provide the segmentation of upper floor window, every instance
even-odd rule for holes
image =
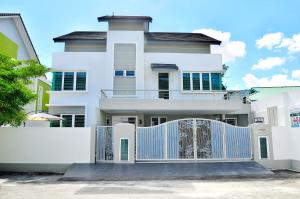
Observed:
[[[191,90],[195,91],[204,90],[221,90],[222,86],[221,74],[219,73],[211,73],[187,72],[183,72],[182,75],[182,84],[183,90]]]
[[[63,91],[61,90],[68,91],[72,91],[76,90],[78,91],[82,91],[86,90],[86,72],[53,72],[52,90],[57,91]]]
[[[135,77],[135,70],[115,70],[114,74],[116,78],[117,77]]]

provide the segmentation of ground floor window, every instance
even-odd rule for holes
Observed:
[[[267,159],[269,158],[268,145],[268,140],[266,136],[261,136],[263,137],[259,137],[259,145],[260,159]]]
[[[167,120],[167,118],[165,117],[151,117],[151,126],[153,126],[161,124],[166,122]]]
[[[63,120],[59,121],[51,121],[50,123],[50,127],[85,127],[85,115],[83,114],[56,114],[55,116],[61,117],[64,118]]]
[[[227,118],[225,119],[226,123],[236,126],[237,126],[237,118]]]

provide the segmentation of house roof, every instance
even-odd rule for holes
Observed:
[[[176,41],[195,42],[205,43],[216,44],[221,44],[221,41],[220,41],[208,36],[201,33],[185,33],[167,32],[146,32],[145,35],[146,36],[148,40],[157,41]]]
[[[280,93],[297,90],[300,90],[300,86],[281,86],[279,87],[254,87],[250,89],[251,91],[250,100],[254,101],[261,100],[267,97],[275,95]]]
[[[194,42],[205,43],[214,44],[218,44],[218,45],[222,42],[206,35],[199,33],[186,33],[164,32],[145,32],[145,36],[147,40],[154,41],[175,41]],[[62,42],[72,40],[106,40],[107,36],[107,32],[95,31],[76,31],[54,38],[54,42]]]
[[[17,19],[20,23],[15,23],[16,25],[17,26],[25,32],[27,38],[30,45],[30,49],[27,49],[32,51],[36,60],[40,63],[38,56],[34,47],[31,39],[29,35],[23,20],[20,13],[0,13],[0,18],[3,17],[13,17]],[[20,24],[22,25],[19,25]]]
[[[152,18],[149,16],[122,16],[106,15],[104,16],[98,17],[98,22],[101,22],[115,20],[136,20],[145,21],[152,22]]]
[[[73,32],[57,37],[53,39],[55,43],[56,42],[62,42],[70,40],[106,40],[106,32],[94,31],[76,31],[74,32]]]

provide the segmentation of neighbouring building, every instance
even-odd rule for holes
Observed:
[[[79,127],[97,125],[112,125],[122,122],[128,122],[140,126],[150,126],[182,118],[203,118],[226,121],[231,124],[241,126],[248,126],[250,115],[250,104],[246,103],[239,95],[226,91],[222,84],[223,67],[221,54],[211,54],[211,45],[220,45],[221,41],[199,33],[153,32],[148,30],[153,18],[146,16],[103,16],[98,18],[98,22],[108,22],[108,31],[76,31],[54,38],[54,42],[64,42],[64,52],[54,52],[52,60],[52,70],[53,74],[52,87],[50,94],[49,110],[51,114],[62,116],[65,120],[53,122],[51,126]]]
[[[20,14],[12,13],[0,13],[0,54],[2,54],[16,59],[23,60],[31,60],[31,59],[39,61],[38,57],[35,50]],[[29,86],[34,92],[38,94],[38,98],[34,102],[27,104],[24,108],[27,113],[32,113],[40,111],[48,111],[48,107],[45,105],[49,103],[49,95],[47,91],[51,90],[51,85],[49,81],[44,77],[43,77],[33,79],[33,84],[29,85]]]
[[[252,115],[254,122],[259,122],[269,124],[273,126],[285,126],[294,128],[296,127],[300,127],[300,86],[284,86],[282,87],[256,87],[251,89],[252,94],[249,97],[252,101],[251,105]]]

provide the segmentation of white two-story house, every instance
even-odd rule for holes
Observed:
[[[54,52],[52,65],[53,77],[52,91],[50,92],[49,113],[62,116],[65,120],[53,122],[52,126],[80,127],[98,125],[112,125],[122,122],[134,123],[138,126],[147,126],[156,125],[168,121],[184,118],[204,118],[220,120],[239,126],[248,126],[250,111],[250,105],[245,103],[238,95],[231,95],[223,89],[222,80],[223,67],[221,54],[211,54],[211,45],[220,45],[220,41],[200,33],[150,32],[149,28],[152,18],[147,16],[103,16],[98,18],[98,22],[108,22],[108,31],[76,31],[54,38],[54,42],[64,42],[64,52]]]

